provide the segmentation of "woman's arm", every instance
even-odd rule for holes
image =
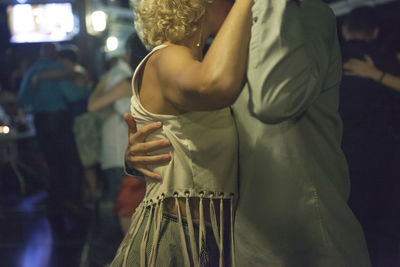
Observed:
[[[89,99],[88,108],[88,112],[94,112],[102,109],[111,105],[120,98],[127,97],[131,96],[131,84],[127,79],[122,81],[118,83],[112,88],[108,91],[104,91],[104,85],[105,81],[103,78],[99,83],[94,92]]]
[[[108,74],[106,74],[102,76],[99,81],[96,85],[94,89],[92,94],[91,94],[88,102],[88,106],[87,108],[89,112],[91,112],[90,111],[89,107],[93,105],[93,101],[94,103],[103,93],[104,95],[105,88],[105,84],[108,78]]]
[[[195,60],[190,49],[186,47],[173,45],[166,48],[160,53],[156,63],[156,67],[162,86],[164,97],[175,105],[186,110],[210,110],[217,109],[231,105],[235,101],[244,85],[251,25],[251,8],[254,0],[237,0],[233,6],[230,12],[209,49],[202,62]]]
[[[87,72],[83,67],[79,65],[75,65],[64,69],[62,70],[58,70],[42,72],[38,74],[36,78],[38,81],[46,79],[52,79],[71,78],[79,78],[88,81],[90,80],[89,76]]]
[[[365,61],[357,59],[351,59],[344,64],[345,75],[371,79],[380,83],[397,91],[400,91],[400,77],[395,76],[391,74],[385,72],[376,68],[372,59],[372,58],[365,54]]]
[[[31,83],[32,88],[36,88],[38,85],[42,80],[57,79],[67,78],[72,76],[72,72],[68,70],[56,70],[52,71],[47,71],[39,73],[33,76]]]
[[[57,79],[71,77],[73,76],[74,72],[69,70],[56,70],[54,71],[49,71],[43,72],[37,75],[37,78],[40,82],[40,80],[51,79]]]

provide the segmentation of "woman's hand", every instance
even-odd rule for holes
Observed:
[[[374,63],[371,57],[367,55],[364,56],[365,60],[365,61],[359,59],[355,59],[353,58],[346,62],[343,67],[344,67],[344,74],[347,76],[354,76],[364,78],[368,78],[373,79],[377,81],[379,81],[382,74],[382,71],[381,71],[375,67]]]
[[[137,170],[144,174],[147,177],[158,180],[162,180],[162,176],[147,169],[147,165],[161,165],[167,163],[171,160],[171,154],[163,154],[151,156],[147,155],[148,153],[171,146],[171,144],[168,139],[162,139],[146,142],[146,138],[162,127],[162,123],[160,122],[151,123],[143,127],[138,131],[136,127],[136,123],[132,115],[125,113],[124,118],[128,126],[129,142],[125,154],[125,161],[128,168]]]

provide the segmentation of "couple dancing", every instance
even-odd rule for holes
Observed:
[[[232,266],[369,267],[370,263],[361,227],[346,203],[349,192],[349,182],[346,161],[341,149],[341,121],[338,114],[338,90],[341,77],[341,63],[334,16],[328,6],[320,0],[286,1],[282,0],[144,0],[136,7],[137,27],[146,43],[155,47],[137,68],[133,78],[133,95],[130,109],[140,131],[135,130],[135,124],[132,117],[125,117],[131,129],[130,142],[126,155],[127,165],[145,174],[147,190],[145,198],[133,216],[130,230],[123,241],[111,266]],[[206,55],[201,54],[207,39],[215,34],[215,38]]]

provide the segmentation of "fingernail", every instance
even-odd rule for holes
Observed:
[[[162,122],[157,122],[156,124],[159,128],[162,124]]]

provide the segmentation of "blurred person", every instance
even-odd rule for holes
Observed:
[[[341,66],[340,51],[336,34],[336,24],[334,13],[320,0],[290,1],[271,1],[256,1],[252,9],[253,21],[246,86],[233,107],[234,115],[239,134],[240,196],[236,213],[235,230],[236,257],[238,266],[353,266],[362,267],[371,266],[362,230],[357,220],[346,203],[349,196],[349,179],[346,161],[341,146],[341,121],[338,111],[339,86],[341,78]],[[153,166],[162,165],[171,156],[167,154],[154,155],[154,150],[167,144],[164,139],[154,141],[149,134],[166,127],[153,123],[136,131],[132,116],[127,115],[127,121],[130,126],[130,141],[126,153],[127,169],[133,168],[145,174],[146,178],[162,179],[160,175],[154,172]],[[162,117],[164,125],[168,121]],[[169,164],[174,164],[174,156]]]
[[[373,263],[376,264],[379,247],[380,230],[388,229],[383,223],[394,218],[394,214],[398,212],[398,205],[392,204],[398,202],[395,197],[395,193],[399,172],[395,162],[395,152],[397,144],[393,130],[394,122],[399,124],[393,119],[396,113],[398,93],[390,89],[383,84],[383,79],[388,79],[384,73],[398,73],[400,70],[394,56],[378,49],[375,42],[379,35],[378,21],[371,19],[377,16],[373,7],[360,7],[351,11],[345,19],[342,28],[342,33],[346,42],[341,46],[345,72],[341,86],[339,111],[343,119],[343,149],[348,159],[351,182],[351,191],[349,204],[360,221],[364,229],[369,246]],[[367,64],[377,66],[381,71],[375,79],[366,79],[354,74],[349,68],[365,59],[367,60]]]
[[[355,8],[346,16],[342,25],[342,35],[345,41],[361,41],[367,43],[372,43],[377,40],[380,32],[380,28],[376,19],[371,19],[372,18],[376,18],[375,7],[365,6],[363,7]],[[368,18],[371,18],[367,20],[364,19],[368,16],[374,16]]]
[[[57,46],[52,43],[43,43],[40,48],[40,57],[27,71],[24,75],[18,93],[18,98],[19,104],[24,106],[34,114],[34,124],[38,141],[47,163],[49,171],[49,182],[50,200],[49,204],[58,208],[74,205],[80,201],[80,163],[77,155],[76,148],[72,131],[72,122],[68,110],[68,102],[61,84],[62,79],[40,78],[41,74],[51,71],[62,71],[64,66],[57,60],[58,52]]]
[[[17,65],[15,69],[11,72],[10,79],[10,86],[11,90],[16,92],[17,93],[21,83],[24,74],[27,70],[31,64],[31,62],[29,58],[23,57],[24,58],[17,59]]]
[[[90,248],[89,259],[96,266],[104,266],[111,262],[123,237],[118,217],[113,208],[124,176],[124,153],[127,143],[127,127],[123,119],[123,114],[129,110],[129,106],[130,98],[132,94],[130,82],[133,72],[130,64],[134,64],[135,59],[134,55],[138,47],[136,43],[139,39],[135,32],[128,39],[125,44],[125,55],[117,61],[114,65],[100,80],[89,99],[88,106],[88,112],[95,112],[102,111],[104,116],[100,132],[100,167],[102,171],[102,190],[99,200],[99,212],[95,227],[95,236]]]
[[[89,75],[87,71],[83,66],[79,64],[79,49],[73,45],[70,46],[59,51],[57,59],[63,67],[61,70],[56,70],[44,72],[37,75],[34,82],[36,84],[43,80],[54,79],[59,80],[59,85],[67,102],[69,115],[71,120],[77,149],[83,169],[84,181],[83,186],[83,200],[89,203],[97,193],[97,170],[96,165],[98,162],[98,156],[99,150],[95,148],[99,147],[98,127],[100,118],[87,113],[88,100],[91,92],[91,87],[92,83]]]
[[[60,62],[63,67],[61,70],[42,72],[35,76],[34,85],[38,84],[41,80],[58,79],[60,86],[68,103],[68,107],[72,122],[77,116],[86,112],[88,101],[91,91],[90,89],[91,85],[91,80],[87,71],[78,61],[78,57],[79,49],[75,46],[69,46],[71,47],[61,49],[58,54],[57,60]]]

